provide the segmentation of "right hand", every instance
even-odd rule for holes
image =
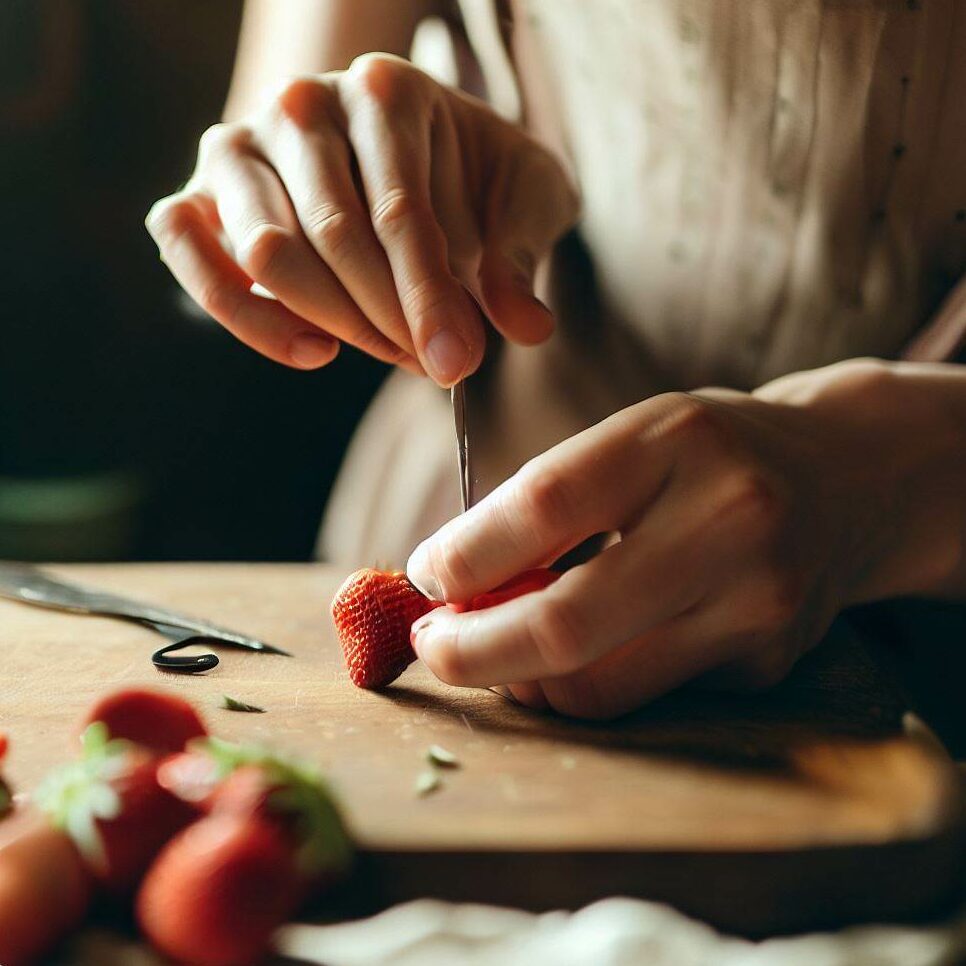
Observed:
[[[307,370],[334,359],[341,341],[448,386],[474,371],[481,362],[486,337],[474,297],[503,336],[519,344],[535,344],[550,336],[554,319],[533,294],[535,264],[577,217],[577,198],[557,160],[520,129],[500,118],[482,102],[441,85],[403,59],[369,53],[345,70],[290,80],[264,111],[240,121],[215,125],[202,136],[195,172],[182,190],[154,204],[146,223],[173,275],[200,306],[243,342],[277,362]],[[250,291],[254,281],[276,297],[269,300]]]

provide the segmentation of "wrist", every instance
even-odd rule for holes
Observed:
[[[964,580],[963,550],[966,532],[966,379],[958,367],[924,366],[868,360],[854,360],[780,379],[756,391],[756,397],[798,411],[819,449],[819,498],[838,515],[843,538],[844,569],[843,606],[898,596],[961,594]]]

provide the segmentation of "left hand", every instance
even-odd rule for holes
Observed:
[[[619,540],[548,588],[483,611],[459,614],[440,607],[414,624],[413,643],[420,658],[445,682],[465,686],[507,685],[520,702],[579,716],[608,717],[624,713],[694,677],[750,689],[776,684],[804,652],[819,641],[840,609],[890,588],[874,585],[875,560],[887,559],[896,531],[895,499],[911,489],[901,465],[906,444],[899,419],[888,433],[870,429],[888,370],[878,363],[850,363],[781,380],[759,395],[718,389],[660,395],[628,408],[537,457],[467,513],[453,520],[417,548],[408,562],[409,577],[427,594],[450,602],[466,600],[531,567],[547,565],[595,533],[616,532]]]

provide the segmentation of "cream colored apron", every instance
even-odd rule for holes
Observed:
[[[485,493],[534,455],[619,409],[657,392],[715,384],[750,389],[782,374],[861,355],[947,359],[962,343],[966,320],[966,292],[960,290],[939,307],[966,270],[966,1],[952,0],[530,0],[499,4],[466,1],[464,19],[498,106],[510,114],[520,106],[522,122],[560,155],[582,193],[581,225],[554,253],[545,292],[560,324],[551,342],[535,349],[498,344],[481,373],[469,380],[471,429],[479,493]],[[319,555],[345,565],[402,566],[413,546],[460,509],[448,394],[398,371],[387,381],[356,433],[325,516]],[[507,83],[509,59],[518,84]]]

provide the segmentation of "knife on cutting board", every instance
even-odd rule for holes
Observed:
[[[291,656],[288,652],[264,642],[219,626],[207,621],[177,613],[164,608],[60,580],[29,564],[0,561],[0,597],[42,607],[75,613],[122,618],[156,626],[182,629],[227,646],[251,651]]]

